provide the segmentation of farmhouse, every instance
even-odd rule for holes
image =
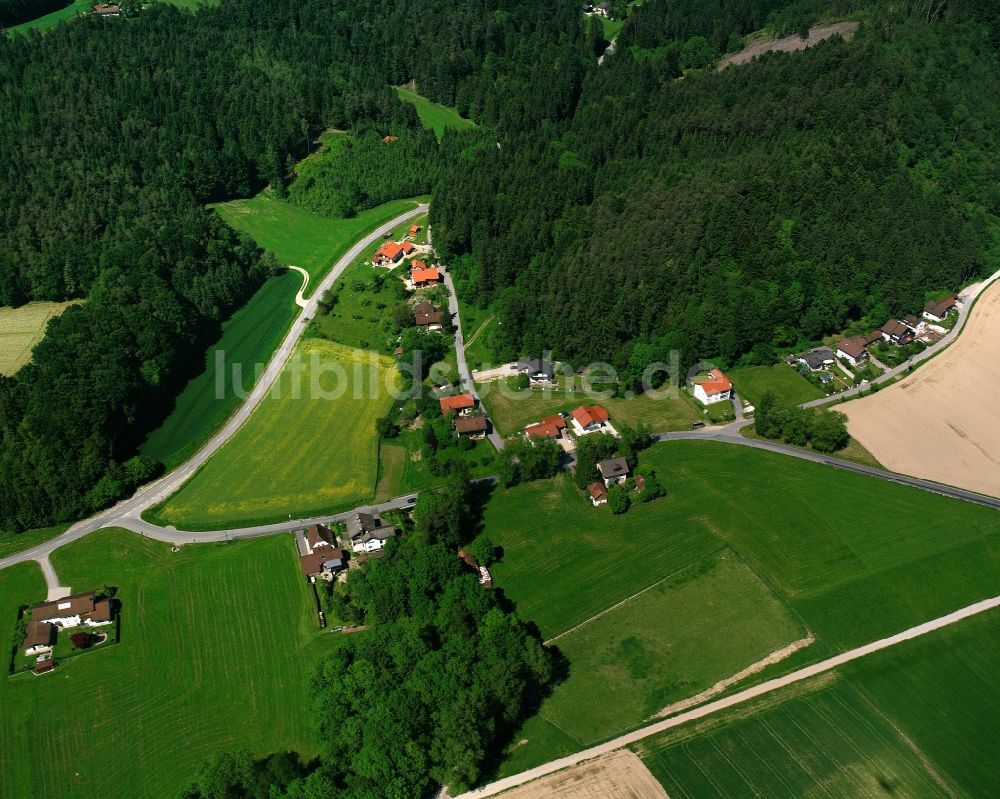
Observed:
[[[347,566],[347,553],[342,549],[331,547],[324,547],[300,557],[300,564],[304,574],[308,577],[319,577],[329,580],[339,571]]]
[[[382,549],[387,539],[397,536],[397,531],[395,527],[386,523],[382,518],[375,514],[359,512],[348,518],[346,524],[347,534],[351,541],[352,547],[356,552],[370,552]]]
[[[717,368],[712,368],[709,374],[709,379],[695,384],[693,390],[695,398],[704,405],[708,405],[732,399],[733,393],[733,387],[726,375]]]
[[[868,358],[867,345],[866,337],[856,336],[841,341],[837,343],[836,356],[846,361],[853,366],[857,366],[862,361]]]
[[[428,302],[422,302],[414,306],[413,310],[415,325],[428,331],[440,330],[442,326],[443,312],[439,310],[432,304]]]
[[[31,609],[32,621],[46,622],[62,629],[80,626],[102,626],[112,622],[112,613],[110,600],[104,599],[95,602],[94,592],[87,592],[62,599],[37,605]]]
[[[404,257],[404,251],[402,246],[394,242],[389,242],[381,246],[372,257],[372,263],[377,266],[388,264],[396,264]]]
[[[944,320],[952,309],[956,307],[957,301],[953,295],[942,300],[934,302],[930,302],[925,305],[922,315],[924,318],[934,322],[939,322]]]
[[[442,413],[465,413],[471,410],[475,407],[475,400],[470,393],[462,393],[439,398],[440,406]]]
[[[551,362],[544,358],[526,358],[520,360],[516,363],[515,368],[520,374],[527,374],[531,382],[550,382],[554,376],[554,371]]]
[[[93,6],[93,13],[98,16],[103,17],[116,17],[120,15],[121,10],[119,5],[107,4],[97,4]]]
[[[551,439],[559,439],[563,431],[567,426],[564,418],[560,415],[556,414],[545,418],[534,424],[524,428],[524,433],[528,438]]]
[[[335,547],[337,542],[333,532],[326,525],[313,524],[308,527],[306,533],[306,539],[310,553],[322,548]]]
[[[913,332],[907,325],[900,321],[896,320],[892,320],[883,325],[879,331],[883,339],[888,342],[898,346],[903,346],[913,341]]]
[[[410,278],[415,288],[438,284],[442,281],[439,269],[435,267],[427,268],[415,268],[411,271]]]
[[[55,640],[56,628],[50,623],[32,619],[27,623],[23,644],[26,656],[30,656],[50,652]]]
[[[608,500],[608,490],[604,483],[596,481],[588,485],[588,490],[593,506],[596,507],[606,504]]]
[[[627,461],[624,457],[617,457],[598,462],[596,466],[603,480],[605,486],[610,486],[617,483],[623,483],[628,478],[630,471]]]
[[[580,406],[572,412],[572,420],[575,433],[579,435],[600,431],[609,426],[609,414],[602,406]]]
[[[485,437],[488,428],[488,424],[486,416],[482,414],[461,416],[455,419],[455,430],[458,437],[467,436],[472,439],[481,439]]]
[[[797,357],[797,362],[805,366],[814,372],[825,370],[834,364],[835,358],[833,351],[827,347],[819,347],[811,350]]]

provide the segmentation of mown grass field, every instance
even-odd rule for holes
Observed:
[[[397,86],[396,91],[400,99],[414,106],[424,127],[433,130],[440,140],[446,130],[463,130],[476,127],[476,123],[461,116],[455,108],[436,103],[431,101],[412,90]]]
[[[337,508],[352,507],[370,499],[375,489],[378,454],[374,420],[386,412],[391,401],[386,384],[396,368],[389,359],[329,342],[312,339],[301,342],[276,384],[278,394],[270,394],[233,438],[215,454],[203,468],[149,517],[187,529],[213,529],[294,518],[304,518]]]
[[[733,370],[727,373],[735,386],[740,397],[755,405],[759,403],[766,392],[771,391],[780,405],[798,405],[824,396],[823,392],[807,380],[795,370],[787,365],[782,365],[753,367]]]
[[[727,550],[710,556],[624,604],[574,630],[553,642],[571,663],[568,679],[559,685],[540,710],[542,716],[586,746],[640,724],[674,702],[699,693],[808,634],[807,630],[734,552]]]
[[[123,606],[121,643],[74,659],[48,676],[0,677],[0,795],[7,797],[45,796],[55,799],[114,797],[118,799],[172,799],[189,780],[199,764],[214,752],[244,746],[259,754],[292,748],[308,757],[318,753],[309,715],[308,677],[317,657],[339,643],[337,637],[318,634],[314,603],[299,569],[290,535],[226,544],[188,545],[175,554],[165,545],[119,530],[103,530],[56,552],[52,559],[63,581],[80,590],[109,584],[118,585]],[[9,640],[16,604],[44,598],[45,587],[35,564],[4,571],[0,586],[4,641]]]
[[[598,395],[577,391],[527,389],[519,391],[514,388],[504,388],[499,381],[477,383],[477,388],[487,411],[497,430],[504,435],[515,435],[526,426],[546,416],[563,411],[570,411],[582,404],[599,404],[608,410],[612,424],[646,425],[654,432],[661,432],[690,429],[692,421],[702,418],[702,413],[692,400],[680,392],[674,397],[655,399],[645,393],[631,399],[617,398],[604,398]]]
[[[0,558],[4,558],[12,554],[31,548],[63,533],[71,525],[65,523],[43,528],[38,528],[17,533],[0,533]]]
[[[169,469],[181,463],[193,454],[229,417],[253,387],[258,373],[263,369],[288,329],[298,309],[294,300],[301,282],[301,276],[292,270],[267,281],[248,302],[222,325],[222,333],[218,341],[206,354],[204,371],[190,380],[175,402],[174,410],[158,429],[151,433],[141,448],[141,453],[162,463]],[[224,373],[217,372],[219,354],[223,356]]]
[[[496,492],[485,512],[486,532],[506,553],[495,571],[497,582],[516,603],[524,617],[536,621],[548,639],[725,544],[734,547],[832,649],[846,649],[898,631],[1000,592],[1000,513],[903,486],[767,452],[710,442],[670,442],[653,446],[642,454],[642,462],[655,468],[669,495],[615,518],[605,507],[593,509],[572,484],[561,478]]]
[[[671,799],[743,799],[750,796],[771,799],[803,799],[808,796],[829,799],[944,799],[949,796],[916,754],[907,745],[888,719],[851,685],[835,678],[813,683],[814,691],[753,713],[736,711],[723,721],[701,725],[710,729],[698,736],[683,728],[635,747],[646,764],[663,785]]]
[[[11,35],[18,32],[26,33],[32,30],[43,32],[54,27],[62,21],[72,19],[89,11],[93,4],[93,0],[73,0],[68,5],[37,18],[9,28],[7,32]]]
[[[415,207],[419,202],[414,199],[392,201],[362,212],[350,219],[336,219],[328,218],[275,198],[265,192],[251,199],[237,200],[213,206],[229,225],[250,235],[259,246],[272,252],[280,263],[302,267],[311,275],[311,285],[305,293],[310,296],[311,288],[346,251],[367,233],[395,217]]]
[[[75,302],[34,302],[16,308],[6,307],[0,308],[0,374],[10,376],[30,360],[32,350],[44,335],[47,324],[51,318],[58,315]]]

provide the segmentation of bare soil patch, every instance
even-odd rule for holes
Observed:
[[[501,794],[502,799],[670,799],[665,790],[636,755],[626,749],[614,752]]]
[[[846,40],[850,40],[859,27],[858,22],[842,22],[836,24],[811,28],[809,39],[803,39],[797,34],[774,40],[760,42],[752,44],[740,51],[726,56],[719,63],[720,70],[732,64],[744,64],[767,52],[790,52],[803,50],[813,46],[837,34],[841,35]]]
[[[888,469],[994,496],[1000,496],[1000,425],[995,420],[1000,401],[1000,359],[997,354],[997,343],[1000,339],[1000,282],[996,282],[982,294],[959,338],[939,355],[921,367],[911,376],[875,394],[837,407],[848,416],[848,430]]]

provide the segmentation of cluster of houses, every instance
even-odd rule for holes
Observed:
[[[478,408],[476,399],[470,393],[461,393],[441,397],[439,401],[442,414],[452,416],[455,433],[460,438],[467,437],[473,440],[479,440],[485,438],[489,429],[489,421],[486,415]]]
[[[347,550],[341,547],[334,532],[326,525],[314,524],[309,526],[300,542],[300,564],[304,574],[310,578],[317,578],[329,581],[348,568],[349,557]],[[344,546],[348,546],[356,553],[371,553],[382,549],[386,541],[398,535],[398,529],[376,513],[358,512],[347,519],[345,523]]]
[[[564,440],[564,434],[571,431],[577,438],[592,433],[606,433],[617,437],[618,433],[612,425],[608,411],[601,406],[595,405],[589,406],[581,405],[569,413],[565,412],[546,417],[524,428],[523,433],[529,440],[551,439],[560,441]]]
[[[587,489],[593,506],[597,507],[606,504],[608,500],[608,491],[613,485],[626,483],[631,473],[627,460],[622,456],[599,461],[596,466],[601,479],[588,485]],[[640,475],[635,478],[636,489],[642,491],[645,487],[645,479]]]
[[[23,641],[24,652],[27,657],[38,656],[34,669],[38,674],[49,671],[56,665],[50,654],[60,633],[77,628],[88,629],[98,628],[113,624],[115,613],[113,601],[108,598],[97,599],[94,592],[86,592],[39,604],[30,608]]]

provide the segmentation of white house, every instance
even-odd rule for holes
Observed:
[[[576,435],[580,436],[595,432],[614,432],[610,425],[610,418],[608,412],[603,407],[596,405],[592,406],[579,406],[571,413],[572,424]]]
[[[838,357],[846,361],[852,366],[856,366],[869,357],[868,355],[865,337],[858,336],[838,341],[836,353]]]
[[[394,526],[386,524],[383,519],[375,514],[367,513],[357,513],[348,519],[346,523],[348,537],[350,538],[352,547],[355,552],[370,552],[381,550],[388,539],[397,536],[397,531]]]
[[[105,599],[95,603],[93,591],[41,604],[31,608],[31,621],[45,622],[63,629],[81,626],[86,622],[88,626],[100,626],[107,619],[110,623],[110,602]]]
[[[26,657],[50,652],[55,638],[55,629],[53,625],[42,621],[31,620],[27,624],[23,643]]]
[[[596,481],[587,486],[593,506],[597,507],[608,503],[608,491],[606,486],[600,481]]]
[[[957,304],[956,299],[953,295],[940,301],[927,303],[922,313],[923,317],[933,322],[941,322],[947,317],[951,310],[955,308]]]
[[[617,457],[597,462],[596,467],[603,480],[605,486],[609,487],[614,484],[624,483],[629,476],[630,470],[627,461],[624,457]]]
[[[727,400],[731,400],[733,396],[733,387],[726,375],[717,368],[712,368],[709,379],[694,385],[693,393],[696,399],[704,405],[708,405]]]

